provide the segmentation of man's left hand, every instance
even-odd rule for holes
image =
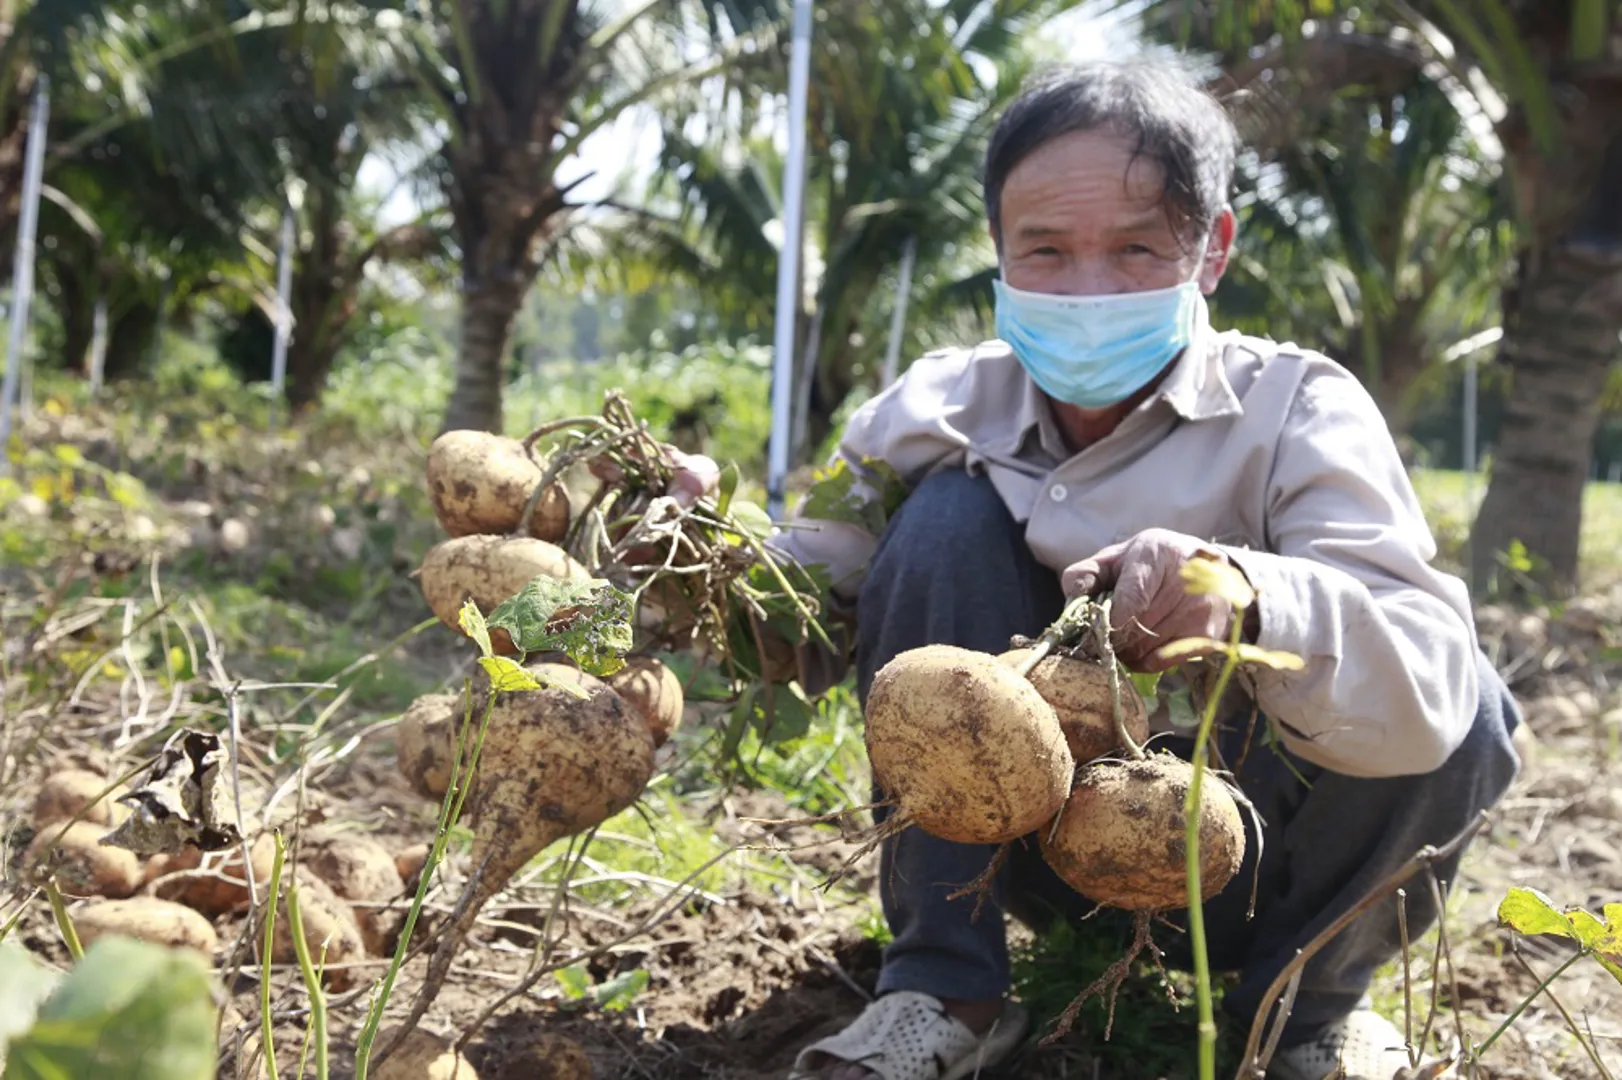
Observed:
[[[1182,567],[1193,559],[1227,560],[1225,554],[1189,535],[1158,528],[1143,531],[1125,541],[1108,547],[1066,569],[1061,580],[1067,597],[1112,592],[1110,618],[1117,658],[1130,669],[1148,672],[1166,671],[1180,661],[1167,662],[1154,655],[1161,647],[1183,638],[1198,637],[1226,640],[1231,632],[1234,607],[1218,594],[1190,594],[1181,575]]]

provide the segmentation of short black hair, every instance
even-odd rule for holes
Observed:
[[[1125,61],[1102,61],[1051,68],[1032,79],[1002,115],[990,139],[984,167],[984,199],[992,235],[1001,249],[1000,199],[1008,174],[1027,156],[1053,139],[1081,131],[1108,129],[1136,143],[1134,155],[1146,155],[1160,166],[1163,178],[1161,202],[1178,236],[1206,230],[1227,205],[1237,143],[1235,127],[1226,110],[1185,68],[1170,60],[1148,56]]]

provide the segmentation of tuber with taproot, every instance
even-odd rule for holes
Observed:
[[[1040,834],[1040,847],[1046,863],[1073,889],[1095,902],[1130,911],[1152,913],[1187,907],[1188,891],[1185,803],[1193,776],[1192,764],[1164,751],[1133,760],[1099,760],[1079,770],[1074,789],[1055,827]],[[1236,801],[1220,779],[1209,776],[1201,786],[1199,840],[1201,894],[1206,901],[1221,891],[1240,869],[1246,842],[1244,823]]]
[[[41,784],[34,801],[32,821],[36,830],[43,830],[47,825],[65,823],[78,814],[80,821],[107,826],[118,824],[123,815],[121,807],[113,801],[116,791],[103,797],[102,792],[109,786],[109,780],[101,774],[86,769],[66,769],[48,775]]]
[[[430,446],[426,468],[427,487],[437,520],[446,533],[454,538],[478,534],[509,534],[518,528],[527,504],[544,479],[543,471],[518,440],[481,431],[460,429],[442,433]],[[553,480],[540,495],[532,516],[529,536],[556,543],[566,535],[570,522],[569,494],[563,484]]]
[[[994,655],[947,645],[929,645],[898,654],[875,674],[866,704],[866,744],[876,780],[901,809],[899,818],[941,838],[964,843],[1004,843],[1030,833],[1052,819],[1068,796],[1075,763],[1054,710],[1028,681]]]
[[[50,823],[36,834],[23,854],[23,865],[36,875],[52,875],[64,895],[78,897],[100,896],[117,899],[131,896],[143,883],[143,867],[138,857],[127,849],[100,843],[109,830],[105,825],[81,820],[70,824]]]
[[[1038,662],[1026,675],[1039,694],[1053,707],[1077,766],[1123,748],[1116,720],[1111,670],[1106,664],[1052,653]],[[1130,681],[1121,676],[1119,686],[1123,725],[1134,744],[1141,746],[1149,737],[1149,717],[1144,701]],[[1031,654],[1032,648],[1018,648],[1002,653],[1001,659],[1016,670]]]
[[[545,541],[526,537],[512,538],[484,535],[470,535],[445,541],[428,550],[419,569],[419,584],[425,599],[440,622],[460,633],[459,616],[463,604],[471,598],[482,613],[488,614],[502,603],[521,592],[529,582],[541,576],[568,581],[589,581],[589,571],[562,549]],[[517,650],[505,629],[490,629],[492,650],[501,655],[513,655]]]
[[[598,825],[633,805],[652,775],[654,756],[653,738],[641,716],[608,687],[579,697],[572,689],[554,686],[543,689],[495,694],[469,797],[473,835],[468,886],[431,957],[421,992],[404,1027],[411,1029],[433,1002],[466,935],[484,907],[528,861],[556,841]],[[544,683],[563,676],[568,667],[537,664],[530,667]],[[382,1040],[379,1053],[391,1060],[394,1048]]]
[[[81,943],[87,948],[96,940],[104,936],[125,936],[170,948],[189,948],[211,958],[218,943],[217,933],[209,920],[190,908],[180,904],[147,896],[134,896],[129,898],[93,901],[70,913]]]
[[[449,1041],[422,1030],[410,1030],[396,1050],[368,1074],[375,1080],[479,1080],[469,1061],[457,1052]],[[377,1045],[387,1045],[399,1035],[400,1025],[391,1025],[380,1030]]]
[[[669,667],[653,656],[630,656],[622,669],[608,676],[607,684],[637,710],[648,726],[656,748],[664,745],[682,721],[685,703],[682,682]]]

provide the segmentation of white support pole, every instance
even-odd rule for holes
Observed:
[[[294,236],[294,224],[292,208],[285,209],[282,217],[279,249],[275,330],[272,361],[272,383],[278,403],[283,396],[286,378],[286,357],[292,326],[290,298]]]
[[[784,169],[783,228],[777,274],[777,283],[772,390],[772,426],[769,448],[768,511],[773,520],[783,517],[792,434],[794,378],[794,341],[798,300],[805,179],[807,110],[812,22],[812,0],[795,0],[788,107],[789,145]]]
[[[1478,389],[1477,353],[1473,351],[1465,357],[1462,446],[1464,471],[1466,475],[1467,494],[1473,497],[1477,467]]]
[[[99,393],[104,380],[105,358],[108,341],[108,318],[106,297],[104,293],[98,296],[94,310],[92,342],[90,347],[89,370],[90,387],[92,395]]]
[[[916,258],[917,240],[916,235],[909,235],[904,245],[900,264],[898,281],[882,377],[882,388],[887,388],[895,382],[898,376],[899,359]]]
[[[16,399],[28,327],[33,280],[35,239],[37,231],[38,209],[43,182],[43,163],[49,113],[49,91],[47,78],[40,74],[36,86],[27,144],[18,236],[15,251],[13,277],[13,299],[4,379],[0,387],[0,476],[9,470],[9,459],[6,453],[11,433],[13,404]]]

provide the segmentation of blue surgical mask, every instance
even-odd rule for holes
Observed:
[[[997,336],[1008,344],[1034,382],[1051,398],[1086,408],[1102,408],[1119,403],[1146,385],[1188,345],[1208,314],[1197,278],[1169,288],[1107,295],[1079,296],[1034,293],[1013,289],[1000,279],[994,280]]]

